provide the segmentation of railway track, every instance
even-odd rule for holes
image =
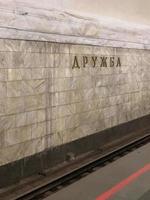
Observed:
[[[150,142],[150,135],[147,135],[143,137],[135,140],[121,147],[102,156],[97,159],[93,160],[85,165],[83,165],[64,175],[60,177],[55,180],[50,180],[49,183],[47,183],[41,187],[33,189],[32,191],[29,191],[25,194],[23,194],[17,197],[16,200],[40,200],[45,198],[55,192],[78,180],[92,172],[97,170],[105,166],[111,162],[120,158],[132,151]]]

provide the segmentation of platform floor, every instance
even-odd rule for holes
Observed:
[[[74,183],[52,195],[44,199],[46,200],[107,200],[105,199],[114,200],[150,200],[150,143],[134,151],[119,159],[96,171]]]

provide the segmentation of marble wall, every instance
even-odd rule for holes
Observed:
[[[19,10],[21,14],[21,10],[26,10],[27,7],[46,10],[46,11],[55,9],[60,10],[62,10],[68,12],[80,14],[93,17],[94,16],[96,16],[96,18],[100,16],[106,16],[116,18],[130,22],[145,24],[146,24],[150,25],[150,15],[149,11],[150,7],[150,2],[147,0],[128,0],[124,1],[120,0],[93,0],[95,1],[87,0],[54,0],[22,0],[0,0],[0,5],[1,9],[11,10],[14,9],[16,15],[16,11]]]
[[[1,39],[0,42],[0,166],[34,154],[59,145],[64,144],[77,139],[134,119],[150,114],[150,58],[149,50],[143,50],[103,47],[83,45],[60,44],[56,43],[13,40]],[[90,60],[92,56],[109,56],[119,57],[121,61],[121,67],[100,67],[98,63],[94,68],[89,60],[86,67],[72,68],[75,55],[82,66],[83,55]]]

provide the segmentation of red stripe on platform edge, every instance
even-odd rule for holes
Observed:
[[[127,178],[123,180],[119,183],[114,186],[110,189],[103,193],[98,197],[97,196],[96,200],[107,200],[111,197],[116,193],[126,186],[127,185],[133,181],[146,172],[150,170],[150,163],[146,165],[142,168],[136,172],[132,174],[132,175]]]

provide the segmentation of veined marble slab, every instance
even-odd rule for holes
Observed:
[[[33,7],[28,6],[25,4],[20,4],[13,2],[13,4],[4,3],[3,1],[0,1],[0,38],[20,39],[31,40],[45,41],[65,43],[81,44],[85,44],[118,47],[129,48],[146,49],[150,49],[150,27],[145,25],[139,24],[135,24],[122,21],[116,19],[103,17],[99,18],[91,18],[83,16],[76,15],[68,12],[52,9],[39,8],[33,4]]]

